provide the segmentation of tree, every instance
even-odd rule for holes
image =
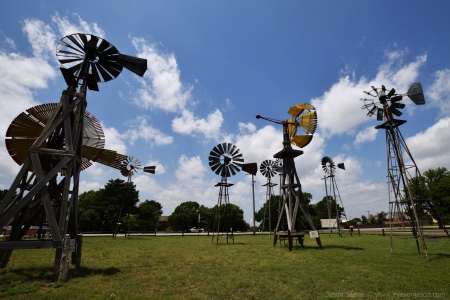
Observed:
[[[449,219],[450,215],[450,172],[444,167],[440,167],[436,169],[430,169],[424,172],[423,176],[412,178],[409,186],[414,199],[416,200],[417,204],[416,208],[421,216],[422,217],[429,212],[438,223],[440,228],[443,228],[444,221],[441,218]]]
[[[379,224],[380,225],[384,223],[387,219],[386,216],[388,215],[383,211],[379,212],[381,213],[377,213],[376,224]]]
[[[316,228],[319,228],[320,224],[320,218],[316,214],[315,206],[310,203],[313,197],[311,193],[303,192],[303,204],[311,217],[313,223]],[[280,211],[279,210],[280,205],[281,197],[277,195],[273,195],[270,200],[271,219],[272,225],[272,230],[276,229]],[[311,227],[306,219],[302,213],[300,209],[298,209],[296,227],[297,230],[304,229],[311,229]],[[266,217],[268,218],[268,213],[267,209],[269,208],[269,201],[266,201],[266,203],[255,215],[255,220],[259,222],[263,221],[264,217],[264,210],[266,206]],[[283,217],[280,224],[279,230],[283,230],[283,228],[287,228],[286,218],[285,211],[283,211]],[[263,231],[264,230],[268,230],[268,219],[265,220]],[[260,225],[261,228],[263,226],[262,222]],[[283,210],[285,208],[280,208]]]
[[[146,200],[143,202],[139,203],[138,210],[138,214],[137,219],[139,230],[148,231],[153,230],[158,227],[159,219],[163,212],[162,209],[162,205],[154,200]]]
[[[234,204],[228,203],[230,204],[222,204],[220,212],[221,212],[221,217],[219,227],[225,230],[230,230],[230,228],[226,228],[226,222],[228,219],[228,224],[232,229],[234,231],[247,231],[249,227],[249,224],[245,222],[244,217],[244,213],[242,209],[238,206]],[[218,209],[217,205],[212,208],[213,215],[214,213],[214,218],[216,217],[216,213]],[[209,229],[213,230],[215,229],[210,227]]]
[[[313,205],[317,216],[321,219],[330,219],[328,207],[329,209],[330,207],[331,219],[335,219],[336,217],[336,203],[335,199],[331,196],[325,196],[322,200]],[[340,219],[344,210],[343,208],[342,208],[338,205],[339,218],[340,216]]]
[[[109,180],[105,187],[97,191],[90,190],[79,195],[79,218],[80,222],[79,227],[80,231],[115,231],[117,222],[124,224],[123,228],[128,228],[127,224],[131,224],[130,216],[138,213],[139,192],[135,190],[135,185],[132,183],[130,187],[123,179]],[[98,215],[99,221],[92,220],[94,212]]]
[[[361,220],[365,225],[368,221],[368,219],[365,215],[361,215]]]
[[[176,207],[174,211],[168,218],[168,222],[172,229],[176,231],[180,230],[185,231],[193,227],[198,227],[198,216],[200,205],[196,202],[192,201],[188,201],[182,203]]]
[[[266,201],[266,202],[255,215],[255,221],[260,222],[260,229],[267,231],[269,230],[269,208],[270,210],[271,224],[272,228],[270,229],[274,230],[276,227],[278,219],[279,211],[280,200],[280,196],[276,195],[272,195],[269,202],[269,200]],[[270,208],[269,206],[270,203]]]

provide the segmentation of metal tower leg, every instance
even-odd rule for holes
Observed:
[[[0,243],[0,267],[6,267],[10,256],[13,249],[56,248],[54,271],[63,280],[67,272],[60,273],[61,261],[65,260],[69,249],[65,248],[63,241],[68,233],[72,239],[77,239],[77,215],[79,175],[81,168],[81,161],[83,122],[86,104],[85,89],[83,85],[78,92],[75,84],[63,92],[58,106],[44,128],[41,134],[29,150],[29,155],[0,206],[0,228],[11,223],[12,228],[9,240]],[[23,241],[21,239],[29,228],[43,216],[43,212],[48,223],[52,238],[51,240]],[[81,253],[81,246],[73,257],[73,263],[79,264]],[[18,190],[17,197],[13,199],[11,195]],[[58,183],[57,179],[58,173],[63,177]]]
[[[307,204],[303,198],[303,195],[300,182],[295,168],[294,158],[304,153],[302,152],[304,151],[292,149],[288,131],[287,124],[283,124],[283,129],[284,139],[283,143],[284,149],[274,155],[274,158],[282,158],[283,160],[282,193],[282,205],[283,209],[279,216],[275,231],[277,232],[284,214],[286,214],[288,229],[288,233],[295,232],[298,208],[300,209],[313,231],[316,230],[307,208]],[[317,236],[316,241],[320,247],[322,247],[320,237],[321,236]],[[276,233],[274,236],[274,244],[276,243],[277,235]],[[290,238],[290,244],[292,242]]]

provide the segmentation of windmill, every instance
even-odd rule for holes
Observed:
[[[279,158],[283,160],[282,191],[282,209],[279,215],[274,237],[274,245],[276,244],[278,236],[283,235],[278,230],[282,221],[284,213],[286,216],[288,230],[289,250],[292,251],[292,242],[293,236],[296,230],[295,228],[297,217],[297,212],[299,207],[312,229],[309,236],[315,237],[318,244],[321,247],[320,237],[314,226],[305,201],[303,197],[300,181],[298,177],[294,161],[294,158],[302,154],[304,151],[292,149],[291,143],[301,148],[308,145],[311,141],[317,125],[317,114],[313,105],[305,103],[290,107],[287,113],[293,117],[287,120],[283,120],[265,117],[256,114],[256,118],[266,120],[283,126],[283,149],[272,156],[275,158]],[[303,238],[302,233],[297,233],[299,240]]]
[[[332,192],[332,199],[334,200],[336,217],[336,224],[339,234],[342,238],[341,228],[340,230],[341,218],[340,220],[341,215],[347,218],[342,201],[335,178],[336,167],[333,161],[330,157],[326,156],[322,158],[321,164],[325,174],[323,179],[325,184],[326,195],[327,203],[327,207],[329,223],[329,229],[331,234],[332,223],[331,225],[331,215],[332,205],[328,191]],[[345,170],[344,163],[340,163],[336,166],[339,168]],[[338,197],[340,202],[340,208],[338,202]],[[328,184],[327,186],[327,181],[329,178]],[[343,209],[341,212],[339,208]]]
[[[421,84],[419,83],[413,83],[406,94],[397,94],[394,88],[388,91],[383,84],[380,89],[373,86],[370,92],[364,91],[371,98],[361,98],[364,103],[361,109],[368,109],[367,115],[370,117],[376,114],[377,120],[384,122],[374,128],[385,129],[386,139],[389,197],[389,207],[391,219],[391,252],[393,252],[392,235],[393,217],[395,214],[401,218],[403,224],[403,212],[407,212],[411,226],[413,236],[416,242],[417,251],[420,255],[419,236],[427,259],[429,260],[428,252],[423,234],[423,230],[418,217],[416,206],[418,202],[422,202],[427,206],[429,210],[435,210],[435,207],[430,196],[426,200],[414,192],[419,190],[410,188],[414,177],[421,178],[421,174],[412,156],[400,131],[399,127],[408,121],[395,119],[394,115],[399,118],[403,113],[398,109],[403,109],[406,105],[400,102],[404,96],[408,97],[417,105],[421,105],[425,104],[425,100]],[[410,162],[405,163],[403,153]],[[443,225],[446,234],[450,237],[445,225]],[[391,200],[391,188],[393,196],[394,200]]]
[[[151,166],[141,167],[141,161],[138,157],[130,156],[125,159],[121,161],[121,166],[120,171],[123,176],[127,177],[127,185],[122,189],[130,191],[130,198],[128,202],[128,238],[130,238],[130,228],[131,206],[131,191],[135,191],[132,181],[132,177],[136,174],[139,169],[146,173],[155,174],[155,166]],[[125,200],[123,197],[121,208],[119,214],[119,218],[117,222],[114,237],[116,237],[118,231],[119,223],[122,213]]]
[[[268,209],[267,208],[265,203],[263,226],[263,231],[264,229],[264,222],[266,218],[266,210],[268,210],[268,216],[269,224],[269,236],[271,236],[272,227],[271,222],[271,205],[270,200],[272,196],[273,194],[274,196],[273,187],[277,185],[277,184],[271,182],[271,178],[275,176],[277,173],[276,169],[277,165],[276,161],[269,160],[265,160],[261,163],[260,168],[260,170],[261,174],[267,178],[267,183],[262,186],[266,186],[266,204],[268,201]]]
[[[87,90],[99,91],[97,82],[107,82],[117,77],[124,67],[142,77],[147,68],[147,60],[122,54],[112,45],[103,39],[91,34],[75,33],[60,40],[56,48],[56,55],[62,66],[61,71],[68,86],[63,92],[58,104],[47,111],[44,107],[34,109],[42,112],[28,114],[29,119],[44,116],[46,120],[39,120],[43,124],[37,125],[38,121],[24,121],[23,125],[34,134],[33,139],[18,142],[27,145],[23,148],[29,151],[24,153],[14,142],[8,141],[10,154],[22,164],[21,168],[0,206],[0,228],[6,225],[12,225],[9,240],[0,242],[0,267],[6,267],[13,249],[56,248],[54,273],[59,275],[60,280],[65,280],[68,273],[68,260],[70,244],[76,244],[71,261],[79,267],[81,262],[81,238],[77,230],[77,212],[80,172],[83,167],[83,158],[90,160],[95,157],[105,161],[116,161],[117,155],[106,155],[107,151],[84,143],[85,132],[84,127],[89,128],[85,112],[87,104],[86,99]],[[51,235],[51,240],[42,239],[29,241],[21,240],[26,231],[36,222],[44,218],[48,222]],[[15,127],[22,120],[16,119],[11,125]],[[11,137],[19,133],[14,129]],[[18,195],[13,198],[14,192]]]
[[[257,163],[250,163],[244,164],[244,159],[242,154],[238,148],[231,143],[220,143],[211,150],[209,157],[209,164],[212,171],[221,176],[221,181],[214,186],[219,187],[219,193],[214,225],[214,230],[216,238],[216,243],[218,243],[221,221],[223,216],[225,229],[223,230],[225,233],[227,242],[228,244],[229,230],[231,233],[231,239],[234,241],[231,219],[231,215],[229,197],[228,188],[234,184],[228,183],[227,178],[236,175],[241,169],[249,174],[256,175],[257,169]],[[214,234],[213,236],[212,242],[214,242]]]

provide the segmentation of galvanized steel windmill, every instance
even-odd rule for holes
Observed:
[[[215,231],[212,240],[213,243],[215,237],[218,244],[219,236],[221,230],[226,236],[226,240],[228,244],[229,236],[234,241],[231,216],[228,188],[234,185],[228,182],[226,178],[236,175],[241,169],[249,174],[256,175],[257,169],[257,163],[250,163],[244,164],[244,160],[243,155],[237,147],[231,143],[220,143],[211,150],[209,157],[209,164],[212,171],[221,176],[221,181],[215,185],[215,186],[220,188],[219,193],[213,231]],[[221,228],[221,219],[223,219],[225,228]]]
[[[261,163],[260,168],[260,170],[261,174],[267,178],[267,183],[262,186],[266,186],[266,199],[264,213],[263,225],[263,229],[261,230],[264,230],[264,225],[266,218],[266,210],[268,210],[268,221],[269,236],[270,236],[272,232],[271,213],[271,205],[270,200],[272,196],[273,194],[274,196],[273,187],[277,185],[278,184],[272,183],[271,178],[275,176],[277,173],[276,169],[277,167],[276,161],[269,160],[265,160]],[[267,206],[268,203],[268,208]]]
[[[406,212],[415,239],[418,253],[420,253],[419,238],[420,237],[427,261],[429,258],[428,254],[421,224],[420,224],[416,205],[420,202],[424,203],[430,210],[435,210],[436,208],[429,194],[424,198],[414,192],[419,188],[412,189],[413,178],[421,179],[421,174],[407,145],[400,131],[399,127],[408,121],[395,119],[394,115],[400,117],[403,113],[398,109],[403,109],[406,105],[400,102],[404,96],[408,96],[416,105],[421,105],[425,104],[425,100],[421,84],[419,83],[413,83],[406,94],[397,94],[394,88],[388,91],[383,84],[380,89],[373,86],[370,92],[365,91],[363,92],[372,98],[365,98],[359,99],[366,103],[361,107],[368,110],[368,116],[370,117],[376,114],[378,121],[384,122],[374,128],[379,129],[384,129],[386,136],[388,180],[389,192],[389,202],[391,221],[391,252],[393,252],[392,237],[392,232],[393,216],[396,215],[403,219]],[[450,236],[444,224],[443,226],[447,236]],[[405,162],[404,155],[410,162]],[[392,189],[393,198],[391,201],[391,190]]]
[[[129,156],[121,162],[121,167],[120,171],[123,176],[127,177],[127,181],[126,185],[123,189],[130,191],[135,191],[132,181],[132,177],[136,174],[138,170],[142,170],[143,172],[151,174],[155,174],[155,166],[151,166],[141,167],[141,160],[137,157],[133,156]],[[128,238],[130,238],[130,229],[131,207],[131,198],[128,203]],[[119,225],[119,221],[122,215],[124,203],[125,203],[125,197],[122,202],[121,208],[119,214],[119,219],[116,225],[116,230],[114,236],[115,237],[117,233]]]
[[[330,200],[331,197],[334,201],[336,217],[336,224],[338,231],[339,235],[342,236],[341,227],[340,229],[341,220],[341,216],[345,216],[345,220],[347,218],[342,201],[336,181],[335,176],[336,166],[331,158],[327,156],[322,158],[321,164],[325,174],[323,179],[325,184],[326,195],[327,203],[327,207],[329,222],[331,221],[332,204]],[[345,170],[344,163],[338,163],[338,168]],[[329,224],[329,229],[331,234],[332,225]],[[334,195],[332,196],[329,195],[328,191]],[[339,208],[338,199],[339,198],[340,206]]]
[[[124,67],[142,77],[147,68],[147,60],[122,54],[111,44],[103,39],[91,34],[76,33],[65,37],[59,41],[56,50],[57,57],[62,66],[61,71],[68,86],[62,93],[59,103],[47,112],[29,113],[23,118],[16,119],[13,126],[19,125],[19,129],[11,129],[11,138],[20,134],[20,128],[26,128],[35,134],[30,141],[20,141],[27,145],[28,153],[24,153],[13,146],[9,148],[11,155],[23,162],[21,168],[0,207],[0,228],[6,225],[11,225],[11,233],[9,239],[0,243],[0,267],[6,267],[13,249],[56,248],[54,271],[63,281],[67,275],[69,250],[73,251],[72,262],[79,266],[81,262],[81,240],[77,230],[77,212],[80,172],[83,167],[83,158],[90,159],[99,155],[104,160],[115,161],[116,157],[101,154],[102,150],[98,148],[92,150],[84,145],[84,131],[86,120],[86,95],[88,89],[98,91],[98,82],[107,82],[117,77]],[[51,238],[27,241],[21,239],[31,225],[43,218],[48,222]],[[46,122],[33,120],[45,114]],[[76,247],[70,247],[71,241],[75,241]],[[42,126],[38,128],[35,124],[40,122]],[[24,121],[31,118],[32,122]],[[13,198],[15,191],[18,195]]]

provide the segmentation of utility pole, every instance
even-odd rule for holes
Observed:
[[[369,216],[370,211],[367,211],[368,215],[367,214],[369,220],[370,216],[370,214]]]

